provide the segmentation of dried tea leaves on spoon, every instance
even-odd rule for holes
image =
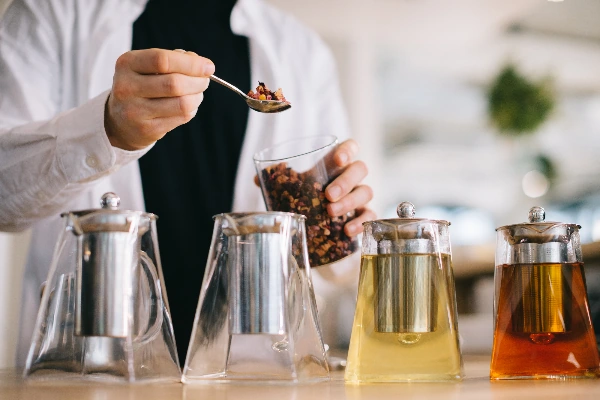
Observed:
[[[280,101],[284,102],[289,103],[285,98],[282,92],[281,87],[274,92],[269,89],[264,83],[259,81],[259,85],[256,87],[256,91],[249,90],[248,96],[254,99],[259,100],[271,100]]]

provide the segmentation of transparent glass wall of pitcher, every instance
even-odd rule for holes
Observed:
[[[376,220],[364,223],[362,258],[358,296],[345,377],[346,382],[354,383],[410,381],[441,381],[462,379],[462,360],[458,340],[456,305],[448,229],[449,222],[414,218],[414,205],[404,202],[398,208],[399,219]]]
[[[222,214],[215,216],[215,226],[205,274],[203,281],[191,339],[184,368],[183,382],[187,383],[213,381],[225,382],[230,381],[258,380],[265,382],[298,382],[328,380],[329,376],[317,315],[306,244],[305,217],[297,214],[279,212]]]
[[[29,380],[85,380],[119,382],[155,381],[160,380],[179,381],[181,376],[168,308],[158,249],[155,220],[156,216],[142,212],[118,210],[118,198],[113,193],[103,195],[103,209],[78,211],[63,214],[65,226],[56,245],[47,280],[42,290],[41,302],[24,375]]]
[[[578,225],[555,222],[546,222],[543,207],[533,207],[529,214],[529,222],[497,228],[496,268],[495,273],[495,324],[491,371],[491,379],[561,379],[597,377],[600,370],[598,352],[590,318]]]

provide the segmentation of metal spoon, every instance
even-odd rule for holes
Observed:
[[[226,87],[235,92],[242,97],[243,97],[249,107],[254,110],[265,113],[275,113],[287,110],[287,109],[291,108],[291,104],[285,101],[271,100],[261,100],[253,99],[236,87],[212,74],[209,78],[214,81]]]

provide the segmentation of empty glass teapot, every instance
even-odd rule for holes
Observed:
[[[118,210],[120,199],[113,193],[106,193],[100,201],[103,208],[63,213],[65,227],[57,243],[45,286],[24,374],[27,379],[81,379],[131,382],[166,379],[180,381],[180,371],[162,276],[156,233],[155,215],[138,211]]]
[[[306,244],[305,217],[298,214],[279,212],[221,214],[215,217],[215,227],[195,318],[195,322],[184,368],[183,383],[215,381],[243,381],[247,380],[283,383],[329,380],[329,372],[319,326]]]

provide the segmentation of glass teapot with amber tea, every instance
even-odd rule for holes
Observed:
[[[495,325],[491,372],[491,379],[560,379],[597,377],[600,370],[598,351],[589,311],[579,234],[580,225],[545,221],[545,209],[534,206],[529,213],[529,222],[497,228],[497,242],[495,268]]]
[[[345,380],[350,383],[412,381],[444,381],[461,379],[463,375],[461,354],[458,339],[455,288],[451,263],[451,253],[448,227],[450,223],[446,221],[415,218],[415,209],[411,203],[403,202],[397,208],[399,218],[365,222],[358,295],[345,376]]]

